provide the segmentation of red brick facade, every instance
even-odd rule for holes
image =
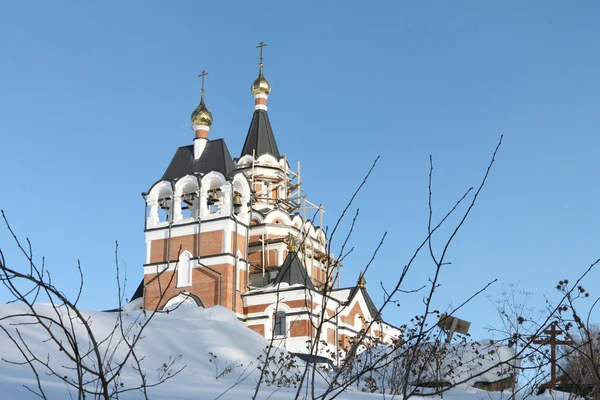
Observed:
[[[170,238],[170,256],[169,261],[176,261],[181,253],[186,250],[190,252],[194,258],[198,255],[198,236],[196,234],[174,237]],[[223,239],[224,231],[219,231],[205,232],[201,234],[200,252],[201,256],[205,256],[223,253]],[[150,262],[153,263],[168,261],[166,255],[169,249],[169,239],[159,239],[151,242],[151,255]],[[245,241],[238,239],[238,244],[243,241],[243,248],[245,251]]]
[[[144,278],[145,290],[145,308],[151,310],[156,308],[158,303],[158,309],[162,309],[166,302],[183,291],[196,295],[202,302],[204,307],[211,307],[217,305],[221,305],[233,310],[233,295],[235,292],[236,300],[236,312],[243,312],[243,301],[240,294],[246,291],[246,275],[245,271],[239,271],[239,283],[237,286],[234,277],[234,266],[230,264],[220,264],[209,267],[222,275],[215,273],[206,268],[192,268],[192,286],[177,287],[177,277],[175,272],[169,271],[162,273],[158,279],[156,274],[146,274]],[[160,298],[161,290],[164,295]],[[236,285],[240,290],[235,289]]]

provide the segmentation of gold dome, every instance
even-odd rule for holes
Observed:
[[[263,75],[262,70],[262,66],[261,64],[259,75],[253,83],[251,89],[252,95],[261,94],[269,95],[269,94],[271,90],[271,86],[264,76]]]
[[[191,115],[191,120],[192,126],[200,125],[211,126],[213,121],[212,113],[209,111],[204,102],[204,97],[202,94],[201,99],[199,106],[195,109]]]

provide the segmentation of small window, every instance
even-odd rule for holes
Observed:
[[[275,337],[280,336],[285,336],[286,334],[287,329],[286,324],[286,313],[281,311],[274,315],[273,334]]]
[[[180,256],[177,267],[177,287],[191,286],[192,282],[192,278],[191,257],[190,253],[186,251]]]

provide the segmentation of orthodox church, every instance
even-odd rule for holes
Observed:
[[[193,143],[178,148],[163,175],[143,195],[146,206],[145,232],[146,250],[143,281],[134,296],[140,299],[143,309],[171,309],[179,305],[206,307],[220,305],[233,311],[248,327],[269,339],[273,338],[291,352],[306,353],[310,342],[319,339],[322,355],[334,359],[348,348],[352,338],[372,322],[368,335],[390,342],[398,333],[397,329],[383,321],[367,291],[362,273],[355,287],[339,288],[339,263],[328,253],[326,234],[306,216],[306,210],[311,208],[322,217],[322,207],[316,207],[306,199],[301,189],[300,173],[292,171],[286,157],[279,150],[267,111],[267,101],[271,92],[271,85],[264,76],[262,51],[265,44],[261,42],[259,72],[251,87],[254,109],[241,153],[233,159],[223,139],[209,137],[214,119],[205,102],[204,79],[207,74],[203,71],[200,103],[191,115],[191,127],[194,134]],[[327,315],[319,338],[315,338],[321,313]]]

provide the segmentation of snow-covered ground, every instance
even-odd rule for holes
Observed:
[[[194,308],[183,308],[168,314],[156,314],[143,334],[136,348],[137,354],[143,355],[142,365],[151,383],[163,369],[163,365],[176,358],[174,370],[184,367],[180,373],[160,386],[149,388],[149,398],[153,400],[180,399],[251,399],[259,374],[257,358],[262,355],[268,343],[262,336],[247,328],[227,308],[215,307],[210,309]],[[63,376],[75,376],[68,360],[57,344],[47,341],[49,335],[36,325],[13,325],[20,322],[27,322],[22,318],[4,318],[11,315],[17,315],[28,311],[24,306],[15,304],[0,304],[0,326],[13,331],[16,327],[32,352],[42,359],[49,359],[52,366]],[[35,377],[28,365],[18,365],[7,361],[22,361],[23,357],[15,345],[4,332],[0,332],[0,399],[27,400],[40,398],[23,387],[37,388]],[[508,398],[508,394],[490,393],[464,386],[460,389],[454,389],[444,394],[444,400],[499,400]],[[84,312],[89,319],[95,336],[102,339],[108,336],[115,325],[117,314],[101,312]],[[43,373],[44,369],[40,367],[40,377],[45,393],[49,399],[69,399],[69,391],[59,379]],[[296,389],[262,385],[258,399],[288,399],[295,397]],[[137,386],[140,382],[139,376],[130,365],[121,375],[124,388]],[[124,326],[133,326],[132,335],[143,317],[139,311],[131,311],[124,314]],[[342,394],[338,399],[382,399],[382,395],[348,391]],[[218,375],[230,362],[239,365],[232,372],[216,379],[215,361],[209,353],[216,355]],[[79,339],[81,348],[86,348],[87,341],[83,325],[76,323],[74,327]],[[37,311],[42,315],[53,315],[53,308],[49,305],[39,305]],[[143,399],[142,393],[131,391],[119,397],[123,399]],[[114,355],[115,361],[123,358],[126,348],[120,345]],[[324,388],[324,381],[317,381],[317,393]],[[117,342],[113,340],[108,347],[103,344],[101,349],[114,348]],[[235,385],[238,379],[247,376],[241,383]]]

